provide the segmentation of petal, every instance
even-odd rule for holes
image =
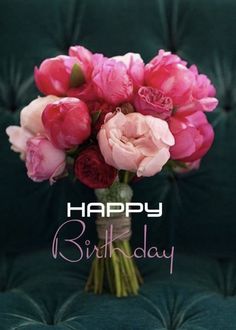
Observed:
[[[18,126],[9,126],[8,128],[7,126],[6,132],[9,137],[9,142],[12,144],[11,149],[16,152],[20,152],[21,153],[23,158],[27,147],[27,142],[30,138],[34,137],[33,136],[30,132],[23,128]]]
[[[112,158],[112,150],[110,145],[108,141],[108,139],[105,128],[101,128],[97,136],[98,141],[100,149],[101,152],[107,164],[108,164],[115,167],[115,164]]]
[[[212,97],[208,97],[204,98],[200,100],[199,101],[199,109],[200,107],[202,108],[198,110],[200,110],[209,112],[214,110],[217,106],[218,104],[218,100],[216,98]]]
[[[196,150],[195,142],[194,141],[195,137],[198,132],[195,128],[191,128],[189,127],[187,128],[181,132],[176,134],[175,137],[175,144],[170,150],[171,154],[171,158],[176,159],[181,159],[189,156],[193,154]]]
[[[168,160],[170,158],[170,154],[168,148],[164,148],[160,150],[159,150],[156,155],[155,157],[145,157],[141,163],[140,163],[138,168],[137,175],[138,177],[143,176],[152,176],[161,171],[161,170],[163,166]]]
[[[151,116],[147,116],[145,117],[149,127],[150,127],[153,138],[157,145],[160,139],[163,143],[164,143],[170,146],[174,145],[175,141],[175,140],[172,134],[166,121],[163,120],[158,118],[155,118]]]
[[[132,149],[134,150],[127,150],[126,148],[122,148],[120,144],[115,144],[113,147],[112,152],[112,156],[114,161],[116,165],[115,168],[120,169],[127,170],[132,172],[136,172],[138,165],[138,164],[142,158],[138,150],[134,148]]]

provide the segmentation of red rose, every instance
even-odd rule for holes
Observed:
[[[42,114],[42,120],[46,133],[50,140],[57,148],[62,149],[69,149],[77,146],[84,142],[90,135],[91,131],[91,120],[88,108],[86,104],[80,100],[75,98],[62,98],[60,100],[47,105]]]
[[[74,169],[76,178],[84,184],[93,189],[106,188],[112,185],[117,175],[117,170],[113,167],[105,163],[105,161],[100,151],[99,147],[92,145],[82,151],[78,157],[75,162],[75,167]]]

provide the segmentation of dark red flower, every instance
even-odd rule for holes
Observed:
[[[108,114],[106,113],[112,112],[115,110],[114,106],[111,105],[106,103],[94,102],[90,102],[88,105],[92,119],[92,133],[96,136],[104,122],[105,116]]]
[[[105,161],[100,151],[99,147],[95,145],[91,145],[80,153],[76,160],[74,169],[76,178],[89,187],[93,189],[106,188],[112,185],[117,175],[117,169],[105,163]]]

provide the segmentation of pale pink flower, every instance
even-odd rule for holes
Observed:
[[[39,97],[31,102],[30,104],[23,108],[20,114],[20,122],[21,126],[29,131],[34,134],[39,134],[37,133],[43,134],[44,132],[44,128],[42,122],[41,116],[43,111],[47,105],[59,99],[58,97],[51,95],[44,97]]]
[[[169,129],[166,121],[150,116],[145,116],[139,113],[130,113],[126,115],[118,111],[115,115],[111,114],[108,114],[103,125],[100,130],[97,137],[98,137],[99,146],[105,160],[108,164],[118,169],[126,170],[137,173],[137,176],[151,176],[161,171],[162,167],[168,160],[170,156],[169,149],[170,146],[174,145],[174,139]]]
[[[33,137],[33,134],[26,129],[22,127],[18,126],[9,126],[8,128],[7,126],[6,132],[9,137],[9,141],[11,144],[11,149],[16,152],[19,153],[20,153],[20,157],[23,161],[25,158],[25,157],[27,142],[29,139]]]

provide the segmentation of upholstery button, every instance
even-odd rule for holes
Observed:
[[[16,112],[24,106],[31,100],[33,99],[32,94],[34,91],[34,79],[33,74],[26,78],[22,74],[21,68],[15,66],[15,65],[11,63],[5,66],[8,68],[9,66],[11,69],[10,71],[5,73],[5,79],[0,81],[0,108],[12,113]]]
[[[223,110],[226,112],[230,112],[232,110],[234,101],[232,93],[232,90],[228,88],[227,88],[224,93],[223,98]]]
[[[226,112],[230,112],[232,110],[232,106],[230,104],[226,104],[223,108]]]
[[[173,42],[172,44],[168,46],[168,50],[173,53],[177,55],[179,55],[177,53],[177,49],[176,44],[175,46]]]
[[[0,292],[6,292],[8,289],[8,264],[6,256],[3,254],[1,255],[0,256]]]
[[[46,320],[46,324],[49,325],[53,326],[57,323],[54,322],[54,317],[55,316],[51,315],[47,317],[49,318]]]
[[[6,290],[6,286],[5,285],[1,285],[0,290],[1,293],[4,293]]]

